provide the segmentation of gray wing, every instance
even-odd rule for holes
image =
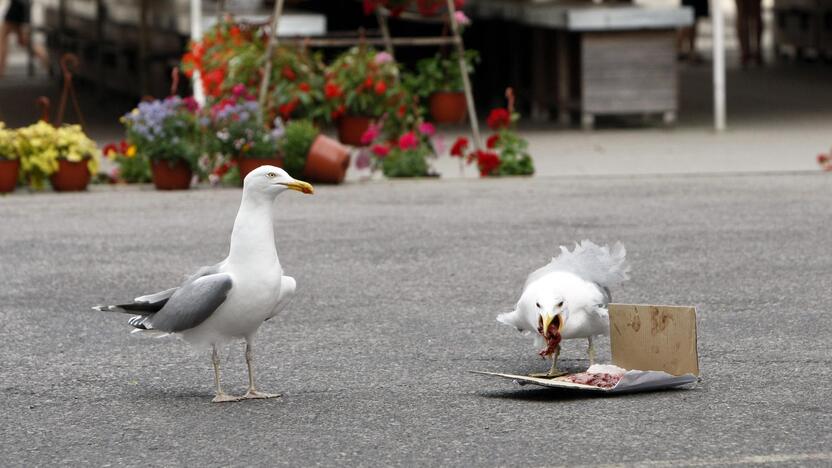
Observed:
[[[180,332],[197,326],[206,320],[225,300],[232,287],[232,280],[230,275],[223,273],[202,276],[188,282],[174,292],[159,311],[139,320],[131,320],[130,323],[137,328],[158,330],[166,332]]]
[[[105,306],[97,306],[93,307],[94,310],[138,314],[144,316],[152,314],[161,310],[176,291],[203,276],[219,273],[224,262],[219,263],[211,266],[205,266],[198,269],[194,274],[187,276],[183,286],[171,288],[163,291],[138,297],[129,303]]]

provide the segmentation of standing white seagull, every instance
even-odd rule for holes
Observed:
[[[556,377],[566,373],[559,370],[557,364],[562,340],[584,338],[588,339],[588,350],[590,365],[594,364],[595,356],[592,337],[600,335],[609,335],[609,322],[607,306],[611,300],[610,289],[628,279],[629,266],[625,260],[626,250],[620,243],[616,243],[611,250],[608,246],[601,247],[585,239],[571,252],[561,245],[561,253],[547,265],[533,272],[526,280],[523,291],[514,311],[497,316],[499,322],[512,326],[525,334],[535,331],[534,340],[536,347],[546,346],[538,352],[543,358],[551,356],[552,364],[548,373],[531,375],[538,377]]]
[[[283,310],[294,295],[296,283],[292,277],[284,276],[275,245],[272,209],[276,196],[289,189],[308,194],[315,192],[310,184],[294,179],[283,170],[272,166],[261,166],[245,176],[242,200],[232,231],[228,258],[217,264],[201,268],[180,286],[156,293],[139,297],[126,304],[94,307],[95,310],[124,312],[136,315],[128,321],[139,332],[163,336],[174,334],[197,346],[211,346],[216,388],[215,403],[258,398],[271,398],[280,396],[256,391],[252,363],[252,340],[260,325]],[[227,395],[222,391],[217,346],[233,339],[244,339],[246,343],[245,357],[249,376],[248,392],[241,397]]]

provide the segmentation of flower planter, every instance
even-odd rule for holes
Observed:
[[[16,187],[19,173],[20,162],[15,159],[5,160],[0,158],[0,193],[9,193],[14,191]]]
[[[338,120],[338,138],[342,143],[353,146],[364,146],[361,142],[361,137],[368,128],[373,119],[368,117],[345,115]]]
[[[464,121],[467,115],[467,101],[463,92],[444,92],[436,92],[431,95],[429,99],[429,107],[432,119],[437,123],[459,123]]]
[[[263,165],[269,165],[283,168],[283,159],[279,157],[269,158],[238,157],[237,160],[241,180],[245,179],[246,175],[255,169]]]
[[[189,189],[192,176],[192,170],[187,162],[180,160],[171,161],[163,160],[151,160],[152,177],[154,185],[157,190],[182,190]]]
[[[323,135],[318,135],[310,147],[303,173],[303,178],[316,182],[336,184],[343,182],[350,162],[349,149],[333,139]]]
[[[74,162],[63,159],[58,160],[59,170],[50,176],[50,181],[52,186],[55,191],[63,192],[70,191],[81,191],[86,190],[91,178],[87,160],[83,160],[79,162]]]

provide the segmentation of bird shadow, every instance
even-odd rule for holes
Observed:
[[[679,393],[688,391],[688,389],[682,388],[671,388],[634,392],[626,392],[614,393],[563,388],[549,388],[537,387],[531,389],[525,388],[521,388],[514,390],[492,391],[486,391],[478,392],[479,396],[486,398],[535,402],[548,401],[565,401],[588,400],[619,398],[641,398],[650,397],[657,393]],[[531,384],[521,386],[524,387]]]

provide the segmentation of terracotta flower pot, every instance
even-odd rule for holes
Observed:
[[[349,149],[335,140],[324,135],[318,135],[310,147],[303,173],[303,178],[316,182],[337,184],[343,182],[350,162]]]
[[[345,115],[338,120],[338,137],[341,142],[348,145],[357,146],[364,146],[361,142],[361,137],[368,128],[373,119],[368,117]]]
[[[20,164],[18,160],[10,160],[0,159],[0,193],[9,193],[14,191],[16,187],[19,173]]]
[[[467,101],[463,92],[434,92],[429,99],[429,107],[432,119],[437,123],[459,123],[464,121],[467,115]]]
[[[52,186],[55,191],[63,192],[68,191],[82,191],[86,189],[90,181],[91,177],[88,166],[88,161],[84,160],[79,162],[74,162],[63,159],[58,160],[59,167],[58,171],[50,176],[50,181]]]
[[[151,160],[152,177],[154,185],[157,190],[182,190],[189,189],[192,176],[192,170],[187,162],[180,160],[171,161],[163,160]]]
[[[240,173],[241,180],[245,178],[248,173],[257,168],[263,165],[269,165],[283,168],[283,159],[279,157],[269,158],[238,157],[237,161]]]

